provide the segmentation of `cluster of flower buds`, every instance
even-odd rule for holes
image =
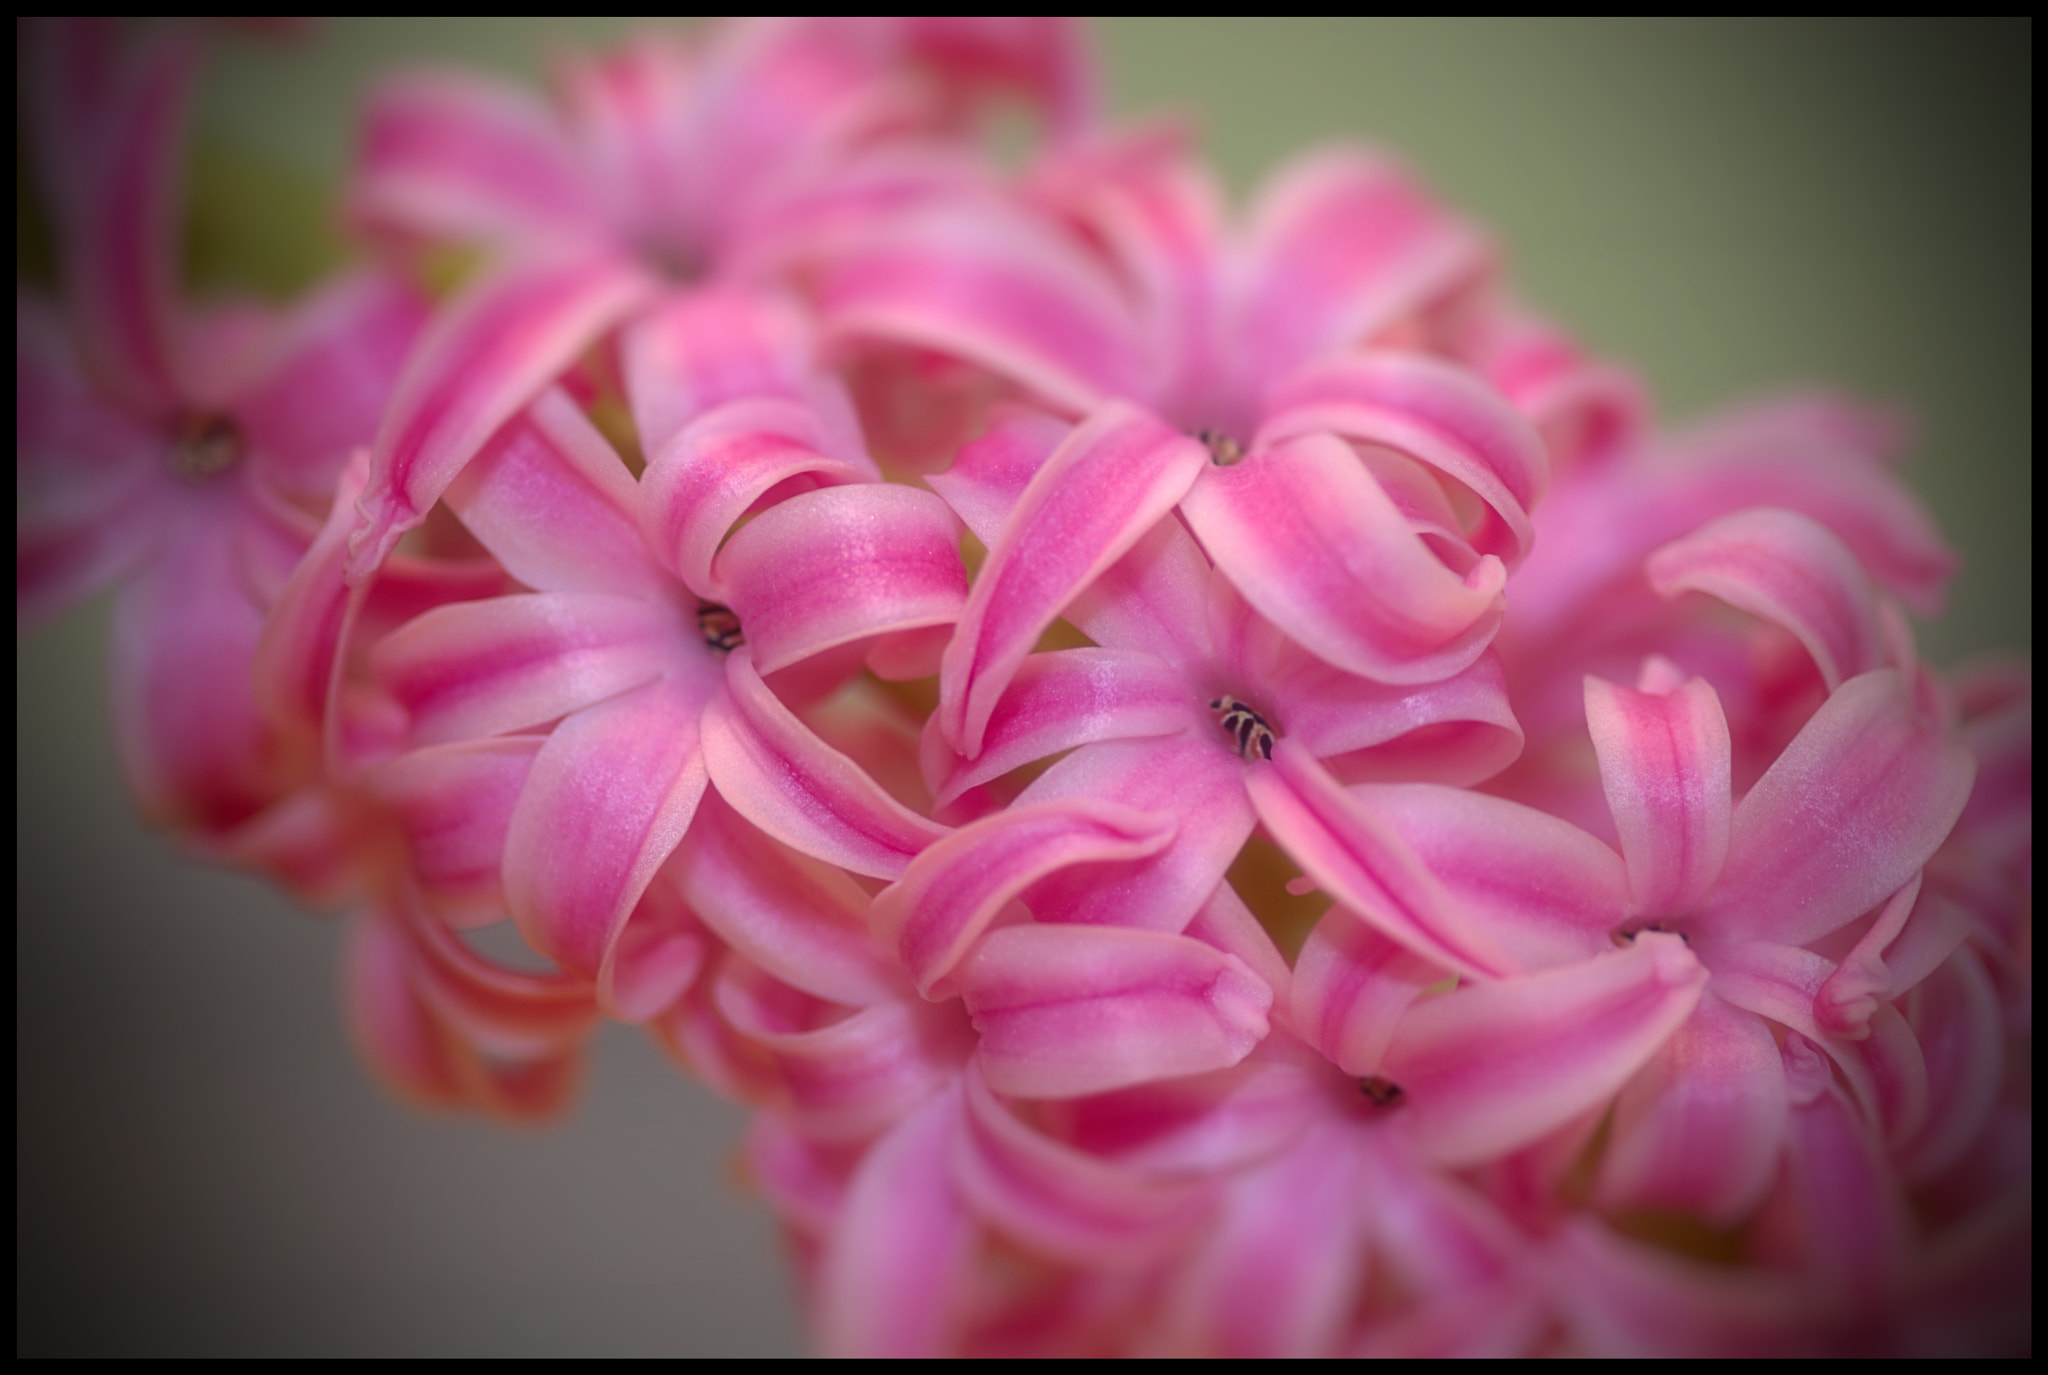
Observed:
[[[1339,147],[1288,164],[1236,215],[1180,133],[1101,120],[1080,35],[1060,22],[848,19],[735,25],[562,62],[548,96],[453,71],[400,76],[370,93],[344,203],[363,263],[285,310],[187,302],[178,276],[181,144],[202,41],[187,32],[32,26],[24,143],[57,247],[56,290],[17,293],[18,607],[26,620],[118,584],[111,668],[120,750],[140,808],[202,853],[354,914],[346,955],[354,1031],[375,1072],[415,1102],[535,1119],[565,1107],[592,1032],[606,1018],[643,1026],[691,1074],[754,1108],[747,1172],[785,1228],[819,1346],[838,1353],[1748,1353],[2002,1350],[2027,1339],[2031,678],[2017,666],[1944,678],[1918,659],[1903,608],[1934,611],[1953,560],[1890,467],[1894,427],[1847,400],[1797,394],[1676,434],[1654,429],[1630,380],[1515,303],[1487,238],[1382,153]],[[988,153],[990,110],[1023,104],[1040,136],[1021,161]],[[538,959],[506,967],[472,933],[509,921]]]

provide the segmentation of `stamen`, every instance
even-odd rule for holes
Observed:
[[[746,643],[738,617],[728,608],[718,603],[702,602],[698,611],[700,629],[706,644],[719,654],[727,654]]]
[[[1405,1092],[1399,1085],[1384,1077],[1375,1075],[1362,1078],[1359,1082],[1360,1092],[1377,1106],[1385,1107],[1399,1105],[1405,1098]]]
[[[1244,447],[1234,438],[1215,429],[1203,428],[1196,431],[1195,437],[1201,441],[1209,451],[1213,463],[1219,466],[1230,466],[1240,461],[1244,455]]]
[[[203,482],[233,467],[243,457],[244,441],[239,429],[229,417],[215,413],[194,413],[185,417],[180,425],[171,460],[174,472],[182,479],[195,483]]]
[[[1271,758],[1275,733],[1260,713],[1231,695],[1227,694],[1209,702],[1210,708],[1220,713],[1220,725],[1234,738],[1237,752],[1244,758]]]
[[[1654,921],[1637,926],[1620,928],[1610,933],[1610,942],[1617,947],[1625,947],[1633,944],[1637,936],[1645,932],[1655,932],[1678,935],[1682,942],[1690,947],[1690,935],[1681,930],[1677,930],[1663,923]]]

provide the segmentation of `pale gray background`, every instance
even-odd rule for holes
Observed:
[[[538,1134],[419,1117],[382,1099],[353,1065],[334,1012],[336,924],[295,911],[255,883],[188,865],[134,822],[122,798],[105,730],[101,607],[20,641],[17,668],[17,1285],[18,1353],[787,1353],[802,1342],[765,1213],[729,1182],[739,1118],[625,1031],[606,1036],[580,1113]],[[1670,418],[1796,380],[1831,380],[1914,408],[1923,430],[1911,475],[1966,558],[1951,617],[1923,635],[1936,660],[2031,640],[2031,25],[1138,21],[1103,28],[1104,67],[1120,110],[1191,109],[1239,191],[1288,151],[1315,139],[1367,136],[1397,148],[1446,196],[1498,231],[1523,292],[1606,353],[1636,360]],[[217,151],[328,184],[345,156],[349,94],[372,68],[399,55],[462,57],[533,73],[552,28],[473,23],[337,25],[297,48],[230,44],[201,121]]]

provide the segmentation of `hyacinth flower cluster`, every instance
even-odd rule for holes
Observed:
[[[1827,394],[1784,396],[1681,431],[1658,426],[1630,378],[1519,304],[1490,239],[1384,152],[1336,147],[1288,163],[1236,212],[1184,134],[1103,120],[1083,35],[1063,23],[977,19],[744,23],[563,60],[548,95],[452,70],[397,74],[368,93],[344,206],[361,264],[289,306],[189,301],[177,274],[183,114],[202,70],[204,33],[32,26],[25,143],[59,252],[54,287],[17,291],[18,615],[26,624],[114,586],[114,730],[139,808],[195,851],[348,914],[348,1017],[369,1068],[405,1100],[526,1122],[565,1112],[600,1023],[642,1026],[686,1073],[752,1109],[745,1173],[782,1226],[818,1348],[837,1354],[1783,1354],[2013,1351],[2029,1341],[2031,681],[2018,663],[1944,675],[1920,659],[1907,613],[1934,614],[1955,560],[1892,468],[1902,440],[1884,414]],[[1021,160],[988,155],[988,115],[1022,104],[1038,136]],[[494,960],[476,934],[511,927],[536,960]]]

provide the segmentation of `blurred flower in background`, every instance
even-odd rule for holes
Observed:
[[[80,23],[26,30],[18,248],[18,592],[25,619],[122,575],[111,689],[130,788],[188,847],[355,912],[344,976],[355,1039],[388,1084],[421,1103],[546,1118],[597,1076],[559,1135],[505,1141],[460,1122],[398,1124],[355,1086],[304,994],[329,956],[273,911],[238,919],[118,813],[95,695],[60,686],[71,626],[34,632],[20,654],[22,1237],[41,1241],[21,1299],[34,1349],[764,1349],[796,1332],[759,1227],[675,1137],[721,1151],[704,1096],[597,1025],[638,1021],[691,1073],[756,1110],[741,1171],[780,1218],[812,1339],[830,1352],[2001,1352],[2028,1344],[2031,678],[2022,660],[1933,668],[2024,635],[2023,449],[2025,220],[2013,197],[2024,84],[1995,27],[1135,25],[1107,31],[1105,65],[1063,24],[967,20],[731,25],[557,56],[551,98],[474,70],[473,36],[415,26],[227,39],[186,159],[181,111],[201,38]],[[1305,142],[1368,134],[1403,151],[1296,162],[1236,216],[1184,132],[1098,123],[1097,67],[1128,110],[1189,93],[1237,190]],[[1788,393],[1676,429],[1661,417],[1819,375],[1914,403],[1922,433],[1834,393]],[[1905,452],[1934,480],[1932,523],[1890,467]],[[473,70],[385,77],[432,47]],[[129,1322],[84,1318],[112,1290]]]

